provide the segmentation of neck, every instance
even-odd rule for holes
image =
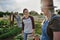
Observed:
[[[51,19],[51,15],[49,16],[47,16],[46,19],[50,21]]]
[[[28,18],[30,16],[26,15],[25,18]]]

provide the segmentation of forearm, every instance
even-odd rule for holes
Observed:
[[[53,40],[60,40],[60,32],[54,32]]]

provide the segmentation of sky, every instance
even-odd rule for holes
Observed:
[[[41,6],[40,1],[42,0],[0,0],[0,11],[5,11],[3,12],[8,11],[12,12],[11,11],[17,12],[17,11],[21,13],[22,11],[23,13],[23,9],[26,8],[30,11],[33,10],[39,13],[41,12]],[[59,9],[60,7],[59,3],[60,5],[60,0],[54,0],[54,5],[58,7],[55,9]]]

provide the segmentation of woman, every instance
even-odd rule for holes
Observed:
[[[42,36],[41,40],[60,40],[60,17],[51,12],[51,10],[44,8],[41,10],[45,13],[44,14],[46,17],[47,18],[44,23],[42,27]],[[48,6],[51,7],[53,8],[53,6]]]
[[[42,35],[41,40],[50,40],[50,39],[47,33],[47,28],[49,24],[50,18],[51,16],[49,15],[51,15],[47,9],[46,8],[42,8],[43,13],[44,11],[45,20],[42,26]]]
[[[27,35],[29,34],[33,34],[34,36],[34,28],[35,30],[34,22],[34,18],[33,17],[29,15],[28,9],[25,8],[23,11],[24,18],[23,16],[22,21],[22,34],[24,31],[24,40],[27,40]]]

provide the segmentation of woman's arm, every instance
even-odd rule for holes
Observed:
[[[34,19],[35,18],[31,17],[32,23],[32,28],[35,29],[35,26]]]
[[[35,30],[35,26],[34,19],[31,15],[30,17],[32,21],[32,26],[33,32],[32,33],[34,37]]]
[[[24,31],[24,23],[22,18],[22,34]]]
[[[57,17],[53,19],[50,24],[53,26],[50,26],[50,30],[51,28],[53,32],[53,40],[60,40],[60,17]]]
[[[60,40],[60,32],[53,32],[53,40]]]

